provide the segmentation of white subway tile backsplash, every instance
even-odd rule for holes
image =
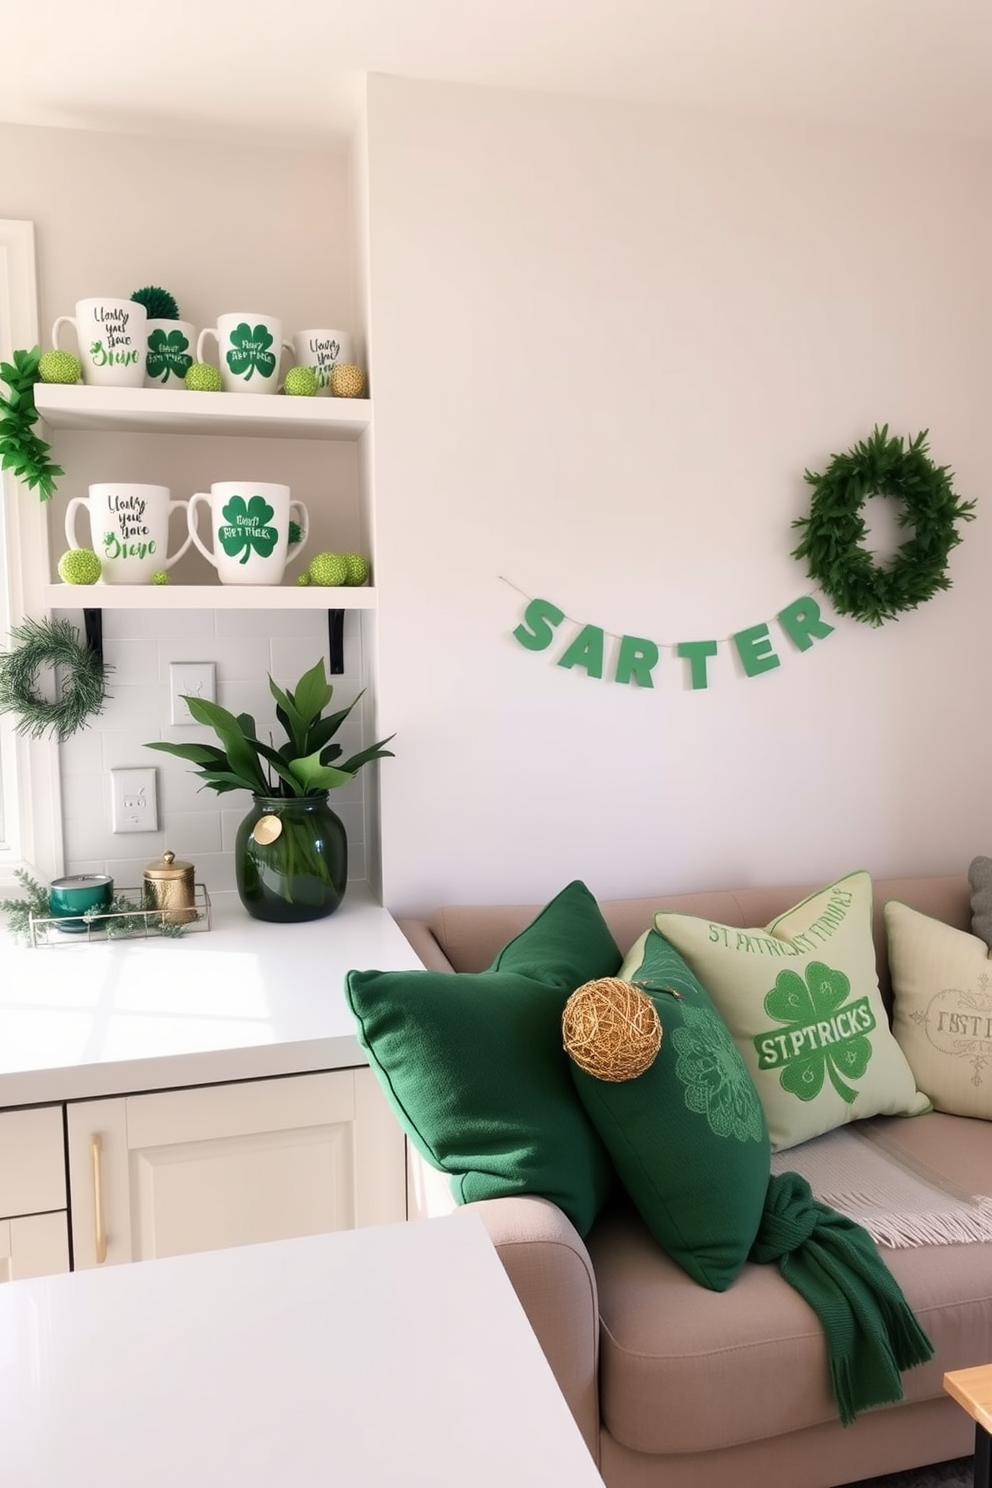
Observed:
[[[106,611],[103,616],[107,660],[115,669],[109,677],[106,709],[61,748],[66,873],[109,871],[120,886],[140,886],[145,865],[169,849],[195,863],[197,880],[216,893],[236,888],[232,851],[237,828],[252,803],[248,793],[217,794],[203,785],[192,764],[145,748],[150,741],[217,743],[209,728],[172,726],[169,689],[170,661],[213,661],[217,667],[218,701],[231,711],[252,713],[261,732],[280,735],[267,679],[270,672],[281,686],[292,686],[321,655],[327,661],[326,611]],[[156,768],[160,829],[155,833],[115,834],[111,831],[110,769],[137,766]],[[331,803],[349,833],[349,878],[366,877],[365,796],[372,773],[366,769],[353,782],[331,793]],[[335,688],[331,708],[345,707],[362,689],[361,618],[350,612],[345,618],[346,675],[329,678]],[[338,733],[345,757],[372,741],[364,699]]]

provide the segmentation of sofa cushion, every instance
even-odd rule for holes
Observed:
[[[617,973],[621,956],[590,891],[576,880],[500,951],[490,969],[476,973],[352,970],[346,978],[346,994],[357,1023],[359,1040],[406,1134],[425,1159],[451,1176],[453,1194],[460,1203],[521,1193],[538,1194],[558,1204],[582,1235],[586,1233],[613,1180],[610,1162],[577,1097],[561,1041],[561,1015],[566,998],[583,981]]]
[[[597,1279],[601,1314],[600,1397],[604,1428],[622,1445],[639,1452],[673,1454],[707,1451],[796,1432],[815,1424],[837,1422],[836,1406],[830,1390],[823,1330],[816,1315],[774,1267],[746,1264],[732,1287],[721,1293],[703,1290],[660,1249],[635,1211],[612,1204],[604,1210],[587,1240]],[[934,1359],[903,1374],[905,1401],[942,1400],[942,1372],[987,1362],[992,1321],[992,1243],[881,1248],[881,1254],[937,1351]],[[922,1164],[937,1167],[969,1194],[982,1191],[992,1170],[992,1129],[987,1123],[931,1112],[911,1122],[895,1119],[883,1121],[885,1136]]]
[[[976,856],[970,863],[968,873],[971,913],[971,928],[973,933],[984,941],[987,947],[992,947],[992,858],[985,856]]]
[[[872,933],[872,888],[869,874],[854,872],[796,905],[764,927],[743,929],[665,911],[656,913],[655,926],[684,956],[722,1014],[752,1074],[764,1108],[773,1151],[789,1147],[850,1121],[880,1114],[917,1114],[930,1108],[892,1034],[879,990]]]
[[[638,984],[653,1001],[662,1025],[661,1047],[649,1068],[635,1078],[615,1082],[598,1079],[572,1063],[572,1075],[585,1108],[608,1150],[623,1184],[655,1239],[698,1283],[722,1291],[737,1277],[758,1231],[769,1178],[770,1150],[762,1107],[749,1072],[711,1000],[678,952],[653,928],[643,933],[623,962],[620,979]]]
[[[894,995],[893,1031],[913,1071],[916,1080],[938,1110],[992,1121],[992,962],[985,939],[954,928],[892,900],[884,906]]]

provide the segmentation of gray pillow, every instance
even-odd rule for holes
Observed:
[[[970,864],[968,874],[971,891],[972,932],[983,940],[992,950],[992,858],[985,856],[976,856]]]

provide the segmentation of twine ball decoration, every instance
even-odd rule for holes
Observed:
[[[636,986],[616,978],[601,978],[584,983],[569,997],[563,1012],[562,1027],[564,1048],[572,1060],[589,1075],[604,1081],[620,1082],[636,1078],[651,1066],[660,1048],[663,1031],[657,1011],[651,999]]]

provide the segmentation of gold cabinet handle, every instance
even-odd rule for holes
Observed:
[[[98,1133],[93,1133],[90,1139],[93,1185],[94,1235],[96,1263],[101,1266],[106,1261],[107,1249],[107,1239],[104,1225],[102,1195],[102,1136]]]

